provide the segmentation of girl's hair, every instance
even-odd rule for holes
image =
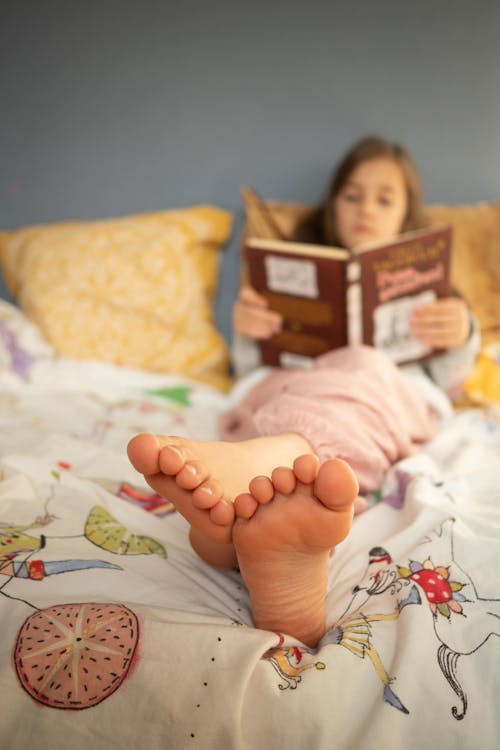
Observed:
[[[419,173],[412,159],[406,149],[398,143],[394,143],[377,136],[370,136],[362,139],[353,146],[336,167],[328,190],[322,206],[322,218],[324,238],[327,243],[333,245],[338,245],[340,241],[337,233],[336,220],[334,206],[335,199],[346,183],[354,170],[362,163],[376,158],[390,158],[398,164],[402,172],[407,192],[407,213],[400,231],[406,231],[422,227],[422,214],[423,196]]]

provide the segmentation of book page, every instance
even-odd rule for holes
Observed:
[[[373,315],[374,332],[373,337],[375,347],[382,349],[392,361],[396,363],[420,358],[430,353],[431,349],[428,345],[416,338],[411,334],[409,322],[413,309],[417,306],[435,301],[437,297],[434,291],[428,290],[416,295],[400,297],[382,304],[375,308]]]
[[[295,259],[287,257],[280,258],[275,255],[269,255],[265,257],[265,264],[267,283],[269,289],[274,292],[279,292],[301,297],[316,299],[319,295],[319,291],[317,277],[317,267],[315,263],[309,260]]]

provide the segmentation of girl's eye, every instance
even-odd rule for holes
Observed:
[[[359,198],[358,194],[354,193],[345,193],[344,195],[344,199],[348,202],[353,203],[358,202]]]
[[[391,199],[385,196],[381,196],[379,199],[379,204],[385,207],[391,206],[393,204],[392,203]]]

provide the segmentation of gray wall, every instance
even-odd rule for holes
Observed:
[[[374,131],[406,143],[421,169],[429,202],[473,202],[500,198],[500,152],[499,143],[500,3],[496,0],[387,0],[358,2],[275,0],[192,2],[185,0],[0,0],[0,228],[65,219],[90,219],[209,202],[233,211],[236,225],[222,268],[223,294],[217,305],[218,324],[228,336],[238,263],[238,233],[242,223],[240,187],[249,183],[267,198],[319,202],[332,167],[346,147],[363,134]]]

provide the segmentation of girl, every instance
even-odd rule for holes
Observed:
[[[368,137],[358,142],[343,158],[334,173],[322,207],[323,230],[326,244],[353,249],[364,243],[389,240],[402,232],[423,227],[421,182],[416,167],[407,151],[401,145],[376,137]],[[412,322],[413,334],[434,348],[448,349],[445,356],[441,354],[426,363],[430,375],[436,383],[452,397],[458,396],[478,350],[478,342],[474,325],[464,301],[458,297],[450,297],[422,307],[415,312]],[[234,337],[233,360],[237,374],[242,375],[259,365],[258,349],[253,343],[258,339],[266,339],[281,329],[282,321],[278,313],[268,310],[266,300],[249,287],[243,284],[233,310]]]
[[[325,632],[325,602],[329,554],[349,533],[355,507],[364,508],[357,492],[377,489],[390,464],[411,454],[434,435],[440,419],[452,410],[445,393],[456,388],[472,366],[480,342],[464,300],[454,297],[417,308],[410,325],[415,336],[445,351],[427,362],[424,373],[418,366],[397,368],[381,353],[368,347],[342,348],[317,358],[314,368],[304,371],[258,369],[238,385],[241,401],[221,418],[221,442],[195,442],[180,438],[138,435],[128,444],[129,459],[157,492],[170,499],[191,525],[190,538],[194,550],[209,564],[228,567],[238,565],[248,588],[256,627],[288,633],[314,647]],[[420,224],[421,194],[419,178],[413,162],[402,147],[377,138],[366,138],[354,146],[336,170],[323,209],[325,237],[329,243],[353,249],[369,241],[389,239]],[[244,284],[234,307],[235,363],[238,372],[258,366],[256,340],[268,337],[281,328],[281,317],[267,308],[264,298]]]

